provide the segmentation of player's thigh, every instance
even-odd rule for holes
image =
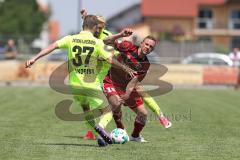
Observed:
[[[75,95],[74,98],[75,102],[79,105],[77,106],[81,106],[85,112],[86,111],[87,111],[98,108],[102,108],[104,107],[104,103],[105,105],[106,106],[108,105],[103,102],[105,101],[102,99],[101,99],[93,97],[85,96],[81,96]]]
[[[108,100],[109,104],[113,107],[117,107],[121,105],[121,99],[119,95],[124,93],[124,92],[117,88],[112,85],[113,84],[108,83],[104,83],[103,87],[104,93]]]
[[[124,104],[130,108],[135,112],[137,112],[138,109],[136,109],[142,106],[143,106],[144,102],[143,104],[143,100],[139,93],[135,90],[130,94],[130,95],[129,99],[125,101],[125,102]]]
[[[112,95],[107,98],[110,104],[116,106],[117,106],[121,105],[120,101],[121,99],[119,95],[117,94],[113,95]]]

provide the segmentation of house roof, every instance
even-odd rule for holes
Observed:
[[[126,8],[123,10],[112,16],[107,20],[110,21],[128,12],[136,8],[139,8],[140,7],[140,3],[135,3],[137,4],[134,4],[131,6],[127,8]]]
[[[194,17],[197,15],[198,11],[198,6],[201,5],[221,5],[225,3],[226,3],[227,0],[142,0],[141,11],[143,16],[155,16],[174,17]]]

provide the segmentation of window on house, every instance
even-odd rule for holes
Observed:
[[[236,36],[237,37],[233,37],[231,41],[231,46],[230,47],[232,48],[239,47],[240,43],[240,37]]]
[[[233,10],[232,12],[231,10],[231,15],[230,19],[229,24],[230,29],[240,29],[240,10]]]
[[[209,29],[213,28],[213,13],[211,9],[200,9],[198,13],[198,27],[201,29]]]
[[[200,36],[199,38],[198,36],[198,41],[207,41],[211,42],[212,41],[212,37],[208,36]]]

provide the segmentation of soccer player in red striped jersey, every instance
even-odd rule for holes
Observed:
[[[133,33],[131,29],[124,29],[123,31],[104,40],[104,43],[110,45],[115,46],[113,47],[121,53],[117,57],[118,61],[126,65],[136,71],[134,78],[118,69],[111,67],[108,73],[103,82],[103,86],[105,94],[112,108],[113,113],[113,117],[118,128],[124,129],[124,126],[121,120],[122,115],[121,108],[121,104],[124,104],[130,107],[137,115],[134,124],[134,129],[130,137],[130,140],[135,141],[142,142],[146,142],[140,134],[146,123],[147,117],[147,111],[144,106],[143,100],[141,96],[136,89],[139,82],[141,82],[145,77],[150,66],[150,64],[146,55],[152,52],[156,44],[156,40],[152,36],[148,36],[144,38],[139,47],[133,44],[133,43],[128,41],[118,42],[117,39],[123,37],[129,36]]]

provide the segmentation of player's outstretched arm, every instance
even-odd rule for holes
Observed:
[[[123,37],[127,37],[131,35],[132,35],[133,32],[132,29],[128,28],[123,29],[121,32],[120,32],[111,36],[108,37],[103,40],[104,44],[112,46],[114,46],[114,44],[115,40],[116,40]]]
[[[113,67],[117,67],[117,68],[121,69],[127,73],[132,77],[134,77],[135,73],[136,72],[127,66],[119,62],[112,56],[110,56],[110,57],[106,59],[109,64],[113,65]]]
[[[138,83],[139,82],[137,77],[135,76],[128,84],[126,88],[126,90],[125,94],[120,96],[122,100],[126,100],[130,98],[129,97],[131,93],[134,89]]]
[[[37,55],[33,57],[29,60],[25,62],[25,66],[26,68],[30,68],[38,59],[50,53],[54,50],[58,48],[57,43],[53,43],[51,44],[46,48],[40,51]]]

